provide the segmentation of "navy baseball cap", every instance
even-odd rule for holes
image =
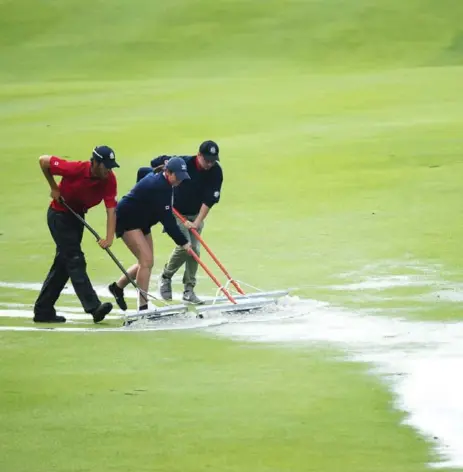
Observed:
[[[200,146],[199,151],[207,161],[216,162],[214,161],[219,161],[219,149],[218,144],[211,140],[208,140],[203,142]]]
[[[166,169],[174,173],[179,181],[187,180],[191,179],[187,171],[187,167],[185,162],[182,158],[178,157],[173,157],[168,160],[166,165]]]
[[[120,167],[117,163],[115,159],[115,155],[114,150],[107,146],[104,145],[95,147],[92,153],[92,156],[95,161],[99,163],[103,163],[106,168],[109,169]]]

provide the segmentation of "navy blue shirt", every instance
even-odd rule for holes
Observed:
[[[123,197],[119,202],[116,209],[117,220],[116,221],[117,227],[128,230],[131,229],[144,229],[149,228],[159,222],[161,222],[169,236],[174,240],[177,245],[184,245],[188,242],[178,226],[172,212],[173,189],[162,172],[157,174],[150,172],[137,183],[128,194]]]
[[[210,208],[214,205],[219,202],[223,178],[223,173],[219,161],[208,170],[200,169],[196,160],[196,156],[178,156],[183,158],[187,166],[187,171],[190,176],[190,180],[184,180],[179,186],[174,189],[174,205],[177,210],[184,215],[194,215],[198,214],[203,203]],[[151,167],[157,167],[164,164],[164,162],[175,156],[160,156],[151,160]]]

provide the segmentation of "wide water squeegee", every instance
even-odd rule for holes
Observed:
[[[227,279],[226,285],[222,285],[207,266],[191,248],[189,251],[189,255],[194,258],[215,284],[218,288],[215,297],[207,304],[199,306],[195,305],[191,313],[196,315],[199,318],[204,318],[204,315],[218,313],[249,313],[258,311],[270,306],[275,306],[280,298],[288,295],[288,291],[284,290],[265,292],[253,287],[256,292],[248,294],[245,293],[238,281],[234,280],[226,269],[200,235],[195,228],[188,228],[197,239],[225,275]],[[188,306],[182,305],[171,305],[163,307],[139,312],[132,314],[125,315],[125,325],[129,325],[137,321],[145,320],[154,321],[166,318],[171,316],[185,314],[188,310]],[[187,219],[174,208],[173,211],[177,218],[185,225]],[[232,285],[238,294],[232,294],[229,289]]]

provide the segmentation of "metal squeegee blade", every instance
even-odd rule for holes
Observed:
[[[270,305],[274,305],[276,300],[270,299],[269,300],[253,301],[244,301],[236,304],[228,303],[206,305],[196,308],[197,312],[201,314],[205,313],[218,312],[228,313],[233,312],[248,312],[258,310]]]
[[[232,295],[237,300],[246,300],[271,298],[276,299],[285,296],[289,294],[289,290],[277,290],[279,291],[259,292],[254,292],[249,294],[241,295]],[[216,299],[218,301],[224,301],[228,298],[221,296]]]
[[[188,311],[188,307],[185,305],[172,305],[166,306],[153,308],[148,310],[139,311],[135,313],[125,316],[125,320],[130,322],[145,319],[154,319],[167,317],[185,313]]]

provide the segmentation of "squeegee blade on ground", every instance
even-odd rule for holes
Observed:
[[[283,297],[289,294],[289,290],[275,290],[277,291],[259,292],[255,292],[243,295],[233,295],[233,298],[238,301],[239,300],[249,300],[258,299],[262,298],[265,299],[269,298],[276,299]],[[228,298],[221,296],[216,298],[216,301],[224,301]]]
[[[139,311],[135,313],[127,315],[124,317],[125,324],[129,324],[135,321],[144,320],[154,320],[168,317],[177,315],[184,314],[188,311],[188,307],[185,305],[172,305],[166,306],[153,308],[148,310]]]
[[[235,304],[230,303],[214,304],[201,306],[196,308],[196,311],[200,314],[211,313],[215,312],[228,313],[236,313],[249,312],[259,310],[264,308],[268,306],[275,305],[275,300],[269,299],[270,300],[249,301],[245,301]]]

